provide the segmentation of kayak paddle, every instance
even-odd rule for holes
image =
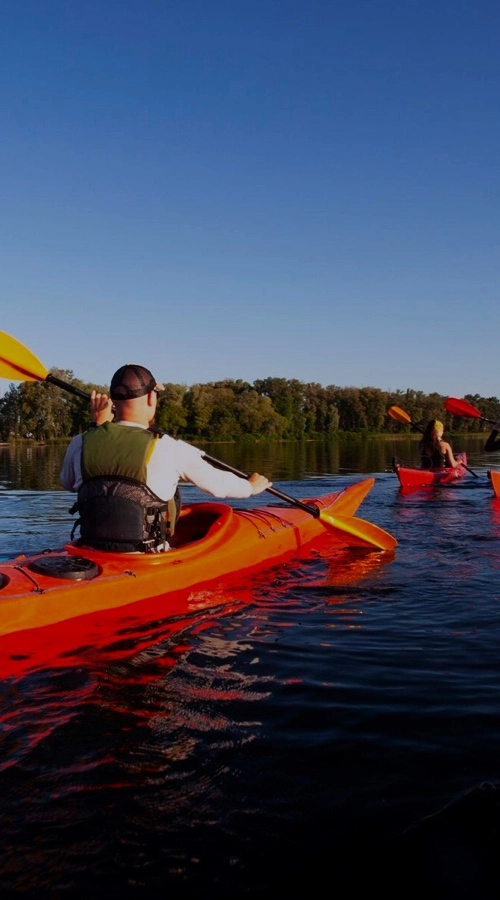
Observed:
[[[494,421],[485,417],[474,407],[466,401],[454,398],[448,398],[445,402],[445,409],[454,415],[476,418],[491,424],[497,424]]]
[[[393,406],[389,408],[388,413],[393,419],[410,425],[415,430],[423,434],[424,432],[420,426],[412,422],[411,418],[407,412],[397,406]],[[473,470],[463,463],[460,464],[475,477],[480,477]],[[446,409],[446,402],[445,407]]]
[[[307,504],[272,487],[267,489],[267,492],[307,512],[320,520],[328,529],[346,533],[357,538],[359,542],[370,544],[380,550],[392,550],[397,544],[396,539],[387,532],[375,525],[356,516],[332,515],[321,510],[317,507]],[[248,475],[204,453],[204,458],[215,467],[224,469],[244,478],[248,478]]]
[[[86,392],[67,382],[63,381],[50,373],[32,352],[13,337],[4,332],[0,332],[0,377],[13,380],[28,381],[44,381],[55,385],[78,396],[88,399],[90,395]]]
[[[52,375],[31,351],[14,338],[4,332],[0,332],[0,377],[15,380],[48,382],[86,399],[90,399],[90,394]],[[397,544],[397,540],[387,532],[372,523],[354,516],[333,516],[322,511],[318,507],[304,503],[273,488],[267,488],[267,492],[301,509],[319,519],[326,528],[340,534],[349,535],[356,539],[356,545],[363,544],[382,550],[393,550]],[[228,464],[204,454],[205,460],[220,469],[232,472],[240,477],[249,478],[246,474],[234,469]]]
[[[423,434],[423,429],[416,423],[412,422],[411,418],[407,412],[397,406],[393,406],[388,409],[388,415],[394,419],[403,423],[408,424],[415,430]]]

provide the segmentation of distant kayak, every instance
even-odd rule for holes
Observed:
[[[409,467],[401,464],[395,456],[392,461],[392,469],[396,473],[401,487],[407,489],[417,488],[431,485],[448,484],[460,479],[467,474],[467,456],[465,452],[457,453],[456,458],[460,458],[463,464],[453,468],[446,467],[425,469],[418,467]]]
[[[495,497],[500,497],[500,471],[492,470],[488,472],[488,476],[491,482],[493,489]]]

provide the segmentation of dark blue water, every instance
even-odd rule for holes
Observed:
[[[400,542],[393,557],[359,550],[340,554],[327,538],[291,564],[221,590],[217,608],[181,622],[154,619],[67,657],[66,664],[6,675],[1,684],[0,783],[0,884],[3,896],[185,897],[277,897],[327,891],[349,897],[359,886],[391,896],[498,897],[500,888],[500,625],[500,500],[494,500],[486,469],[500,466],[500,457],[468,454],[476,475],[450,486],[401,494],[394,474],[375,470],[376,483],[358,513],[394,534]],[[57,490],[23,490],[4,480],[0,496],[2,553],[57,545],[68,536],[68,495]],[[365,477],[353,461],[352,472],[303,471],[299,479],[274,483],[296,497],[312,497]]]

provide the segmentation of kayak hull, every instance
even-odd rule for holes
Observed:
[[[177,526],[174,546],[164,554],[135,554],[105,553],[67,542],[61,549],[0,562],[0,636],[12,634],[128,607],[145,600],[159,600],[152,608],[161,616],[188,614],[214,602],[213,591],[209,598],[202,589],[209,583],[213,586],[220,579],[272,565],[297,553],[302,547],[326,532],[322,520],[298,507],[270,506],[237,510],[223,503],[206,502],[184,507]],[[304,502],[330,514],[352,517],[373,485],[375,479],[369,478],[336,492]],[[335,541],[353,546],[352,536],[334,532]]]
[[[491,470],[488,473],[493,489],[494,495],[496,497],[500,497],[500,471]]]
[[[396,473],[401,487],[405,489],[411,489],[434,485],[449,484],[461,479],[467,474],[467,461],[466,452],[458,454],[464,464],[453,468],[424,469],[403,466],[395,462],[392,467]]]

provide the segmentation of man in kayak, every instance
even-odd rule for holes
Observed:
[[[444,426],[441,421],[433,419],[426,426],[419,444],[419,449],[421,457],[421,467],[426,469],[431,468],[455,468],[463,463],[459,457],[455,457],[450,444],[442,439],[444,431]]]
[[[79,512],[80,518],[75,525],[80,525],[81,543],[96,549],[118,552],[149,552],[169,549],[167,539],[173,534],[180,507],[179,480],[186,480],[215,497],[247,498],[267,490],[272,484],[265,476],[255,473],[246,478],[215,468],[203,459],[204,451],[182,441],[175,439],[153,427],[158,395],[164,388],[146,367],[128,363],[116,371],[110,384],[110,394],[92,392],[90,403],[94,427],[72,439],[64,458],[61,473],[61,484],[66,490],[78,493],[78,500],[70,512]]]
[[[500,431],[500,422],[498,422],[493,425],[491,432],[486,441],[483,449],[487,452],[500,451],[500,438],[497,437]]]

